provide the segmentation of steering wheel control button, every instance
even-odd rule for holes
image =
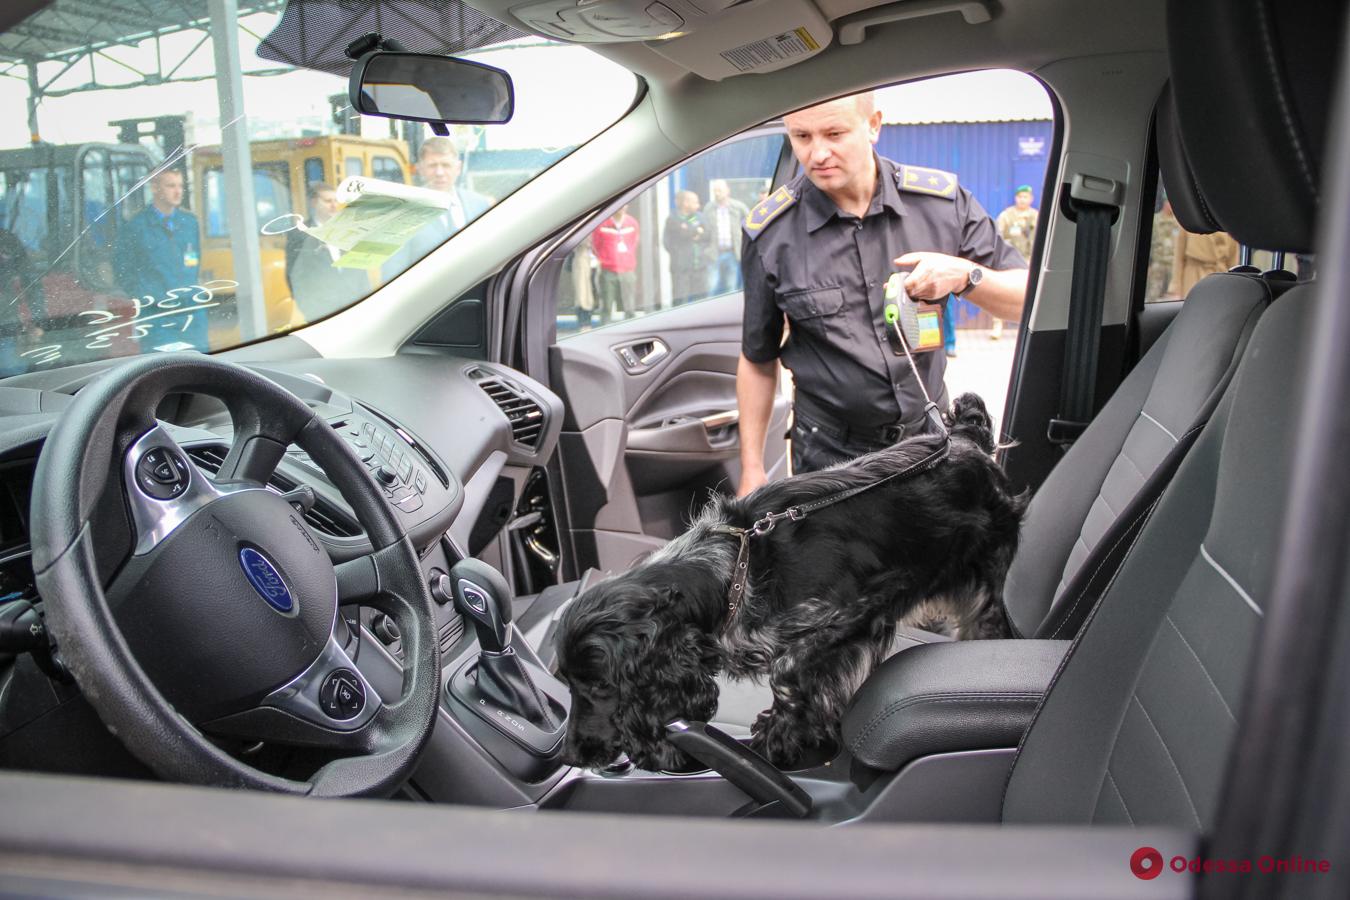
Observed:
[[[137,485],[142,492],[153,499],[165,501],[177,498],[186,490],[190,479],[187,464],[175,453],[168,449],[156,447],[146,451],[138,461],[135,468]]]
[[[298,612],[294,598],[276,566],[259,551],[252,547],[245,546],[240,549],[239,560],[247,579],[261,598],[280,614],[293,617]]]
[[[350,669],[337,669],[329,674],[319,690],[319,704],[324,713],[334,720],[344,721],[354,718],[360,714],[365,705],[365,694],[361,681]]]

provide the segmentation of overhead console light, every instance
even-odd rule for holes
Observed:
[[[610,43],[655,40],[669,33],[684,30],[687,23],[705,20],[709,14],[731,4],[735,0],[699,0],[697,5],[689,0],[544,0],[512,8],[511,14],[524,26],[540,34],[566,41],[589,43]]]
[[[647,42],[651,49],[684,68],[709,80],[719,80],[736,74],[771,72],[813,57],[832,42],[834,36],[829,24],[810,0],[578,0],[543,0],[512,8],[510,13],[527,29],[558,40],[583,43]]]

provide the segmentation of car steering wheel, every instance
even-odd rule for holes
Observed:
[[[327,421],[278,385],[242,367],[205,356],[152,354],[119,366],[82,389],[51,431],[39,459],[32,495],[32,559],[49,629],[61,658],[107,727],[155,773],[169,780],[326,796],[389,794],[407,777],[430,736],[437,711],[440,671],[432,602],[414,549],[365,467]],[[265,485],[291,443],[305,449],[349,501],[374,550],[336,567],[289,503]],[[336,634],[345,630],[337,607],[359,601],[391,616],[402,632],[404,666],[401,697],[382,698],[352,663]],[[198,470],[154,417],[166,395],[204,394],[225,402],[235,430],[231,448],[214,481]],[[207,735],[321,748],[338,753],[306,782],[270,775],[230,755]]]

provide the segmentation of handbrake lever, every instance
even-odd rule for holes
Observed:
[[[667,739],[676,747],[714,771],[752,798],[756,805],[737,812],[737,816],[756,817],[804,818],[812,810],[812,799],[803,789],[762,757],[709,723],[676,719],[666,726]]]

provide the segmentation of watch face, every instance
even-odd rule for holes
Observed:
[[[979,267],[974,267],[969,274],[969,283],[971,287],[977,286],[981,283],[983,276],[983,270]]]

